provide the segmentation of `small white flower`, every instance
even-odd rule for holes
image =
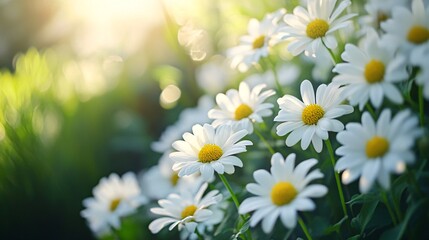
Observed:
[[[172,167],[174,163],[169,157],[170,151],[164,153],[160,160],[158,164],[152,167],[148,170],[142,173],[140,178],[142,187],[142,189],[145,189],[145,195],[152,199],[158,200],[167,197],[171,193],[175,193],[179,192],[183,188],[190,188],[195,185],[199,186],[202,182],[202,178],[196,174],[188,176],[179,177],[177,172],[172,170]]]
[[[362,27],[362,33],[366,33],[366,30],[373,28],[379,30],[381,26],[380,26],[382,22],[384,22],[390,18],[391,18],[393,8],[400,6],[406,6],[407,0],[371,0],[366,3],[364,7],[368,15],[363,16],[359,18],[359,22]]]
[[[224,58],[219,56],[215,56],[205,63],[196,69],[196,81],[199,87],[209,94],[214,95],[220,92],[223,92],[231,82],[232,73],[232,69],[227,65]]]
[[[212,125],[216,127],[223,124],[231,124],[234,129],[246,129],[249,133],[253,133],[253,122],[263,122],[262,116],[263,117],[271,116],[273,104],[269,103],[264,103],[266,99],[275,94],[273,90],[262,91],[266,85],[264,84],[260,84],[251,89],[249,87],[246,82],[241,82],[238,91],[234,89],[227,90],[226,94],[220,93],[216,96],[216,102],[220,109],[211,109],[208,113],[209,118],[214,119]]]
[[[376,108],[380,107],[383,101],[383,96],[385,96],[394,103],[399,104],[403,102],[402,93],[395,87],[394,83],[408,80],[408,74],[406,70],[406,58],[400,54],[395,56],[395,52],[385,47],[380,43],[377,32],[369,31],[361,49],[351,44],[347,44],[341,58],[348,63],[341,63],[336,65],[333,71],[340,74],[333,79],[333,83],[341,85],[345,85],[344,94],[349,100],[351,105],[359,105],[361,111],[369,99]]]
[[[238,68],[239,71],[244,72],[248,70],[250,66],[257,63],[261,57],[265,57],[268,56],[270,48],[279,42],[279,38],[277,37],[277,33],[280,26],[282,26],[279,22],[286,12],[286,9],[281,9],[276,12],[266,15],[260,23],[257,19],[251,19],[248,24],[248,35],[242,36],[240,40],[240,45],[236,47],[232,48],[227,51],[227,55],[231,58],[231,66],[234,68]]]
[[[87,208],[81,211],[81,216],[86,218],[92,231],[99,236],[110,232],[111,228],[120,229],[120,218],[130,215],[136,212],[138,207],[147,202],[147,198],[142,195],[138,182],[134,173],[128,172],[122,176],[122,180],[118,175],[113,173],[107,178],[102,178],[97,186],[93,190],[94,197],[88,198],[83,201],[83,205]]]
[[[307,185],[313,180],[323,178],[323,174],[317,169],[309,172],[312,167],[317,164],[317,159],[309,159],[301,162],[295,168],[295,154],[289,154],[285,160],[280,153],[276,153],[272,156],[270,173],[265,170],[256,170],[253,175],[257,183],[251,183],[246,186],[247,191],[257,196],[252,197],[245,199],[239,208],[239,213],[244,214],[253,211],[255,211],[251,217],[250,222],[250,226],[254,226],[262,220],[262,228],[265,233],[271,232],[279,216],[284,226],[291,229],[296,226],[297,218],[297,211],[310,211],[314,210],[316,206],[310,198],[321,197],[325,195],[328,190],[326,186],[319,184],[315,184]]]
[[[245,152],[247,145],[252,145],[252,142],[245,140],[239,141],[248,134],[246,130],[242,130],[235,132],[230,125],[223,125],[216,128],[208,124],[200,125],[198,124],[193,126],[192,133],[187,132],[183,136],[184,141],[180,140],[173,143],[173,148],[178,151],[170,154],[170,158],[175,161],[173,168],[174,171],[179,171],[178,175],[181,177],[195,173],[200,172],[204,180],[208,180],[212,178],[215,171],[220,174],[228,173],[232,174],[235,170],[234,166],[242,167],[243,163],[239,158],[233,155],[240,153]]]
[[[429,7],[425,7],[422,0],[413,0],[411,6],[411,12],[408,8],[399,6],[393,9],[393,13],[391,18],[381,24],[382,29],[386,32],[383,38],[384,44],[393,48],[399,47],[404,54],[408,54],[416,50],[424,44],[429,44]]]
[[[323,140],[328,139],[328,131],[338,132],[344,129],[344,125],[339,121],[334,118],[353,112],[353,108],[348,105],[341,105],[342,100],[341,91],[338,86],[331,84],[327,86],[323,84],[319,86],[315,96],[312,84],[309,80],[304,80],[301,85],[301,91],[302,101],[291,95],[287,95],[277,100],[280,110],[274,121],[283,122],[277,126],[277,135],[282,136],[290,133],[285,141],[287,146],[292,146],[301,140],[301,149],[306,150],[311,142],[317,152],[321,152],[323,147]]]
[[[410,58],[410,62],[415,66],[418,66],[419,68],[417,75],[415,80],[417,84],[423,86],[423,93],[425,98],[429,100],[429,60],[428,62],[429,56],[429,43],[422,48],[418,51],[414,51]]]
[[[184,109],[180,114],[178,119],[176,123],[167,127],[167,128],[162,134],[159,141],[152,143],[151,147],[155,152],[163,153],[171,150],[171,146],[173,142],[181,138],[183,133],[190,130],[194,124],[200,123],[201,124],[208,123],[210,120],[207,115],[208,110],[213,107],[214,103],[211,97],[207,96],[204,96],[199,99],[197,107]]]
[[[375,180],[386,190],[390,187],[390,173],[400,173],[404,171],[407,164],[414,163],[415,157],[412,148],[417,137],[422,133],[418,127],[418,118],[412,115],[410,110],[405,110],[400,112],[391,120],[391,110],[383,110],[377,122],[373,120],[368,112],[363,113],[362,118],[362,124],[356,123],[348,123],[345,130],[337,135],[337,141],[343,145],[336,150],[336,154],[341,156],[335,166],[335,171],[344,171],[342,174],[342,183],[348,184],[356,179],[360,176],[359,186],[361,193],[367,193],[371,188]]]
[[[295,7],[293,14],[286,14],[284,20],[287,26],[280,30],[285,33],[285,38],[293,41],[289,44],[288,49],[294,57],[305,51],[305,55],[314,56],[319,49],[324,43],[328,49],[335,49],[337,46],[337,41],[333,33],[338,30],[347,27],[350,23],[349,19],[355,16],[355,14],[349,14],[339,17],[342,12],[352,3],[348,0],[342,0],[336,8],[335,7],[337,0],[329,0],[325,1],[321,0],[307,0],[307,9],[300,6]]]
[[[213,225],[218,223],[222,220],[222,216],[214,216],[213,211],[208,209],[210,207],[219,204],[222,199],[222,196],[217,189],[208,193],[203,197],[208,185],[207,183],[204,183],[196,193],[194,193],[188,189],[184,189],[178,194],[171,194],[165,199],[159,200],[158,203],[161,207],[151,208],[151,212],[164,216],[151,222],[149,226],[150,231],[155,234],[167,225],[170,225],[169,229],[170,231],[177,226],[180,232],[184,228],[190,233],[194,233],[195,229],[199,225],[205,222],[205,224]],[[215,219],[211,218],[215,217]]]

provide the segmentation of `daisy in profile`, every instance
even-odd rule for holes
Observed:
[[[81,213],[81,216],[87,219],[90,228],[96,235],[101,236],[110,233],[112,228],[119,229],[121,224],[121,217],[128,216],[136,212],[138,207],[147,202],[147,198],[143,196],[134,173],[128,172],[120,178],[117,174],[113,173],[107,178],[102,178],[97,186],[93,190],[94,197],[88,198],[83,201],[85,208]]]
[[[413,0],[411,4],[411,12],[408,8],[399,6],[393,9],[392,18],[389,19],[381,24],[382,29],[386,32],[385,36],[383,38],[384,43],[388,46],[399,47],[405,55],[424,45],[429,43],[429,7],[424,5],[423,0]]]
[[[402,173],[405,169],[407,164],[414,163],[415,157],[412,148],[417,138],[421,132],[418,126],[418,121],[417,117],[413,116],[410,110],[404,110],[400,112],[392,119],[391,116],[391,111],[387,109],[382,112],[377,122],[373,120],[368,112],[363,113],[362,118],[362,123],[348,123],[345,131],[341,132],[337,135],[337,141],[343,145],[336,150],[336,154],[342,157],[336,162],[335,171],[344,171],[342,174],[342,183],[347,184],[360,177],[359,188],[362,193],[367,193],[376,181],[385,189],[390,188],[390,173]]]
[[[232,48],[227,51],[227,55],[231,60],[231,66],[238,69],[239,71],[244,72],[248,70],[252,65],[258,63],[260,58],[268,56],[270,48],[279,42],[279,39],[277,35],[279,29],[282,25],[280,21],[286,12],[286,9],[281,9],[276,12],[266,15],[262,21],[258,21],[257,19],[251,19],[248,24],[248,35],[242,36],[240,40],[240,45]]]
[[[315,209],[315,203],[309,198],[323,197],[328,191],[327,187],[320,184],[308,184],[313,180],[323,178],[323,174],[317,169],[309,172],[312,167],[317,164],[317,159],[309,159],[301,162],[295,168],[295,154],[289,154],[285,160],[280,153],[276,153],[272,156],[270,172],[263,170],[256,170],[253,175],[256,183],[247,184],[246,189],[256,196],[245,199],[240,206],[239,213],[244,214],[250,212],[255,211],[251,217],[249,225],[253,227],[262,220],[262,228],[265,233],[271,232],[275,224],[276,220],[280,217],[283,225],[290,229],[296,226],[298,216],[297,211],[311,211]]]
[[[226,94],[220,93],[216,96],[216,101],[219,108],[211,109],[208,113],[208,118],[214,119],[212,125],[216,127],[225,124],[231,124],[234,129],[246,129],[250,135],[253,131],[253,122],[261,122],[263,121],[262,117],[271,116],[273,104],[269,103],[265,103],[265,100],[276,93],[272,90],[261,91],[267,86],[264,84],[260,84],[251,89],[246,82],[241,82],[238,91],[234,89],[227,90]]]
[[[178,176],[181,177],[200,172],[204,180],[209,181],[214,175],[214,170],[219,174],[227,173],[231,174],[235,172],[235,166],[242,167],[243,165],[242,161],[233,155],[247,151],[245,146],[252,145],[252,142],[245,140],[239,141],[248,134],[246,130],[234,131],[230,125],[223,125],[216,128],[208,124],[200,125],[198,124],[193,126],[192,133],[187,132],[183,136],[184,141],[180,140],[173,143],[172,147],[178,151],[170,153],[170,158],[174,161],[173,170],[178,172]]]
[[[288,50],[292,55],[296,56],[305,51],[305,54],[314,57],[319,48],[325,46],[330,49],[335,49],[337,46],[337,41],[333,33],[340,29],[347,27],[350,23],[349,19],[355,16],[357,14],[349,14],[339,17],[344,10],[351,4],[350,0],[343,0],[335,7],[337,0],[329,0],[325,1],[321,0],[307,0],[307,9],[300,6],[295,7],[293,14],[285,14],[284,21],[288,25],[280,30],[285,34],[284,38],[292,40],[288,46]]]
[[[219,206],[222,199],[222,196],[217,189],[203,195],[207,188],[208,184],[204,183],[196,193],[188,189],[182,189],[180,194],[171,194],[165,199],[159,200],[158,203],[161,207],[151,208],[152,213],[163,216],[151,222],[149,226],[150,231],[155,234],[168,225],[170,225],[168,229],[171,231],[177,226],[179,230],[185,229],[189,234],[186,235],[192,234],[199,225],[203,224],[212,226],[221,222],[223,218],[223,214],[219,213],[220,209],[211,210],[208,208]],[[202,230],[200,227],[198,231]]]
[[[305,80],[301,83],[300,89],[303,102],[292,95],[287,95],[277,100],[280,110],[274,121],[281,122],[277,127],[277,135],[282,136],[289,134],[285,142],[288,147],[293,146],[301,140],[301,149],[306,150],[311,143],[317,152],[321,153],[323,146],[322,140],[328,140],[328,131],[338,132],[343,130],[344,126],[340,121],[335,119],[346,114],[353,112],[353,107],[340,104],[344,99],[341,94],[341,89],[337,86],[333,84],[327,85],[323,84],[318,87],[315,95],[311,81]]]
[[[349,100],[351,105],[359,105],[360,110],[364,109],[365,104],[370,100],[373,106],[379,108],[382,104],[384,95],[393,103],[400,104],[404,101],[401,93],[394,84],[408,79],[408,74],[406,70],[406,58],[401,55],[397,55],[392,51],[380,42],[378,35],[374,30],[370,30],[364,40],[362,48],[359,48],[351,44],[347,44],[341,58],[348,63],[343,63],[337,64],[333,70],[339,74],[333,78],[333,83],[340,85],[344,85],[344,94]]]
[[[145,188],[145,195],[152,199],[158,200],[167,197],[171,193],[175,193],[179,192],[183,188],[189,188],[195,185],[200,185],[203,181],[201,177],[197,174],[186,176],[179,178],[178,172],[171,170],[174,163],[169,157],[170,151],[169,152],[164,153],[159,162],[159,163],[141,174],[140,178],[140,182],[143,190]]]

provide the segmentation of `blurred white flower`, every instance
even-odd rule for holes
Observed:
[[[152,143],[151,147],[155,152],[163,153],[172,149],[171,145],[175,141],[181,138],[183,133],[190,130],[194,124],[202,124],[207,123],[211,121],[207,116],[207,112],[214,106],[214,102],[210,96],[203,96],[198,100],[198,105],[194,108],[188,108],[183,110],[180,114],[176,123],[167,127],[163,133],[158,141]]]
[[[383,37],[384,44],[393,48],[399,47],[404,54],[409,54],[413,51],[419,51],[418,48],[425,44],[429,44],[429,7],[424,5],[423,0],[413,0],[411,6],[411,12],[408,8],[399,6],[393,9],[392,18],[389,19],[381,24],[382,29],[387,33]]]
[[[81,211],[81,216],[87,219],[90,228],[96,235],[101,236],[110,232],[111,232],[111,228],[119,229],[121,224],[121,217],[128,216],[136,212],[138,207],[147,202],[147,198],[143,196],[134,173],[128,172],[120,178],[117,174],[113,173],[107,178],[102,178],[97,186],[93,190],[94,197],[88,198],[83,201],[83,205],[87,208]]]
[[[250,226],[254,226],[262,220],[262,228],[265,233],[271,232],[278,217],[287,228],[292,229],[296,226],[297,220],[297,211],[311,211],[315,209],[315,204],[310,198],[325,196],[328,191],[326,186],[319,184],[315,184],[307,185],[313,180],[323,178],[323,174],[317,169],[309,172],[312,167],[317,164],[317,159],[309,159],[301,162],[295,168],[295,154],[289,154],[285,160],[280,153],[276,153],[272,156],[270,173],[265,170],[256,170],[253,175],[257,183],[249,183],[246,187],[247,191],[257,196],[251,197],[244,200],[240,206],[239,213],[243,214],[254,211],[250,220]]]
[[[392,15],[392,10],[397,6],[401,6],[405,7],[408,0],[371,0],[366,3],[364,7],[368,15],[360,16],[359,21],[362,29],[361,33],[365,34],[367,30],[372,28],[380,31],[380,26],[382,22],[384,22],[389,19]]]
[[[342,12],[352,3],[348,0],[342,0],[335,9],[335,7],[337,0],[330,0],[326,1],[318,0],[307,0],[307,9],[300,6],[295,7],[293,14],[285,14],[284,21],[286,22],[287,26],[279,30],[285,34],[284,39],[291,39],[291,43],[287,46],[292,55],[296,56],[305,51],[305,54],[309,56],[314,56],[324,44],[330,49],[335,49],[337,46],[337,41],[333,33],[338,30],[347,27],[350,23],[349,19],[357,15],[355,14],[349,14],[339,17]]]
[[[337,135],[337,141],[343,145],[336,150],[336,154],[342,156],[337,162],[335,166],[335,171],[344,171],[342,174],[342,183],[348,184],[356,179],[360,176],[359,186],[361,193],[367,193],[371,188],[375,180],[386,190],[390,187],[390,173],[402,173],[405,169],[407,164],[414,163],[415,157],[412,148],[417,138],[421,132],[418,126],[418,121],[417,117],[413,116],[410,110],[404,110],[400,112],[391,120],[391,110],[385,109],[381,114],[377,122],[373,120],[368,112],[363,113],[362,118],[362,124],[356,123],[348,123],[345,131],[341,132]]]
[[[180,191],[180,189],[187,188],[191,188],[192,186],[199,185],[203,182],[201,177],[196,174],[188,176],[179,177],[177,172],[172,170],[172,167],[174,163],[169,157],[171,150],[163,154],[158,164],[152,167],[146,171],[141,174],[140,178],[140,182],[142,187],[145,191],[145,195],[152,199],[158,200],[167,197],[171,193],[176,193]]]
[[[423,88],[423,93],[425,98],[429,100],[429,60],[428,62],[429,56],[429,44],[426,44],[425,46],[418,51],[414,51],[411,55],[410,57],[410,61],[414,66],[418,66],[419,68],[418,72],[416,76],[416,80],[415,80],[417,84],[422,86]]]
[[[196,69],[196,79],[198,86],[202,89],[207,93],[211,95],[214,95],[220,92],[223,92],[231,82],[232,75],[231,68],[227,64],[223,58],[218,57],[212,58],[209,62],[205,63]]]
[[[208,209],[211,206],[219,204],[222,199],[222,196],[217,189],[208,193],[203,197],[208,185],[207,183],[204,183],[196,193],[188,189],[181,190],[180,194],[171,194],[165,199],[159,200],[158,203],[161,207],[151,208],[151,212],[163,216],[151,222],[149,226],[150,231],[155,234],[167,225],[170,225],[169,229],[171,232],[177,225],[180,232],[184,228],[190,233],[194,233],[197,226],[205,222],[206,225],[213,225],[218,223],[223,219],[223,214],[219,215],[215,215],[213,211]]]
[[[248,35],[242,36],[240,39],[240,45],[232,48],[227,51],[227,55],[231,60],[231,66],[234,68],[238,68],[239,71],[244,72],[248,70],[252,65],[258,63],[260,58],[268,56],[270,48],[279,42],[278,31],[282,24],[280,21],[286,12],[286,9],[281,9],[276,12],[272,13],[266,15],[263,20],[259,22],[257,19],[251,19],[248,24]]]
[[[277,127],[277,135],[282,136],[289,134],[285,142],[288,147],[293,146],[301,140],[301,149],[306,150],[311,143],[317,152],[321,152],[323,147],[323,140],[329,139],[328,131],[338,132],[343,130],[344,126],[340,121],[335,119],[343,115],[353,112],[353,107],[346,105],[340,105],[344,99],[341,94],[341,89],[337,86],[333,84],[328,85],[322,84],[317,88],[316,97],[312,85],[310,81],[304,80],[300,86],[301,91],[302,101],[291,95],[287,95],[277,100],[280,110],[274,121],[281,122]]]
[[[395,56],[395,52],[381,44],[377,33],[371,29],[364,40],[363,47],[359,48],[351,44],[347,44],[341,58],[348,63],[341,63],[336,65],[333,71],[340,74],[333,78],[333,83],[340,85],[344,85],[344,94],[349,100],[351,105],[359,105],[361,111],[369,99],[376,108],[381,107],[383,100],[383,96],[385,96],[394,103],[399,104],[403,102],[403,98],[401,92],[395,87],[394,83],[408,80],[408,74],[406,70],[406,58],[400,54]]]
[[[208,180],[212,178],[215,170],[219,174],[227,173],[232,174],[235,170],[234,166],[242,167],[243,163],[239,158],[233,155],[240,153],[245,152],[247,145],[252,145],[252,142],[245,140],[239,141],[248,134],[246,130],[242,130],[235,132],[230,125],[223,125],[216,128],[208,124],[200,125],[198,124],[193,126],[192,133],[187,132],[183,136],[184,141],[180,140],[173,143],[173,148],[178,151],[170,154],[170,158],[175,161],[173,168],[174,171],[179,171],[178,175],[181,177],[200,172],[204,180]]]
[[[216,96],[216,102],[219,108],[211,109],[208,113],[209,118],[216,119],[212,123],[214,127],[224,124],[228,124],[232,125],[234,129],[238,130],[242,129],[246,129],[250,135],[253,131],[253,122],[261,122],[263,121],[262,117],[271,116],[273,104],[264,102],[268,98],[276,93],[272,90],[261,91],[267,86],[263,84],[258,85],[251,89],[249,87],[245,82],[240,83],[238,91],[235,89],[231,89],[226,92],[226,94],[220,93]]]
[[[279,79],[280,86],[285,86],[290,85],[296,81],[300,74],[300,69],[297,65],[291,64],[282,64],[276,68],[276,72]],[[272,71],[268,71],[264,73],[259,73],[253,74],[247,77],[243,81],[245,82],[252,88],[260,84],[266,84],[268,88],[275,88],[276,86],[275,79],[274,75]]]

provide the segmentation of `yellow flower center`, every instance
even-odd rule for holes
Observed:
[[[380,82],[384,79],[385,70],[385,66],[384,63],[378,60],[373,59],[367,63],[365,67],[364,74],[366,81],[371,84],[375,83]]]
[[[198,208],[194,205],[190,205],[186,207],[185,207],[183,211],[181,213],[181,218],[183,219],[189,216],[193,216],[195,212],[197,209]]]
[[[293,185],[289,182],[278,182],[272,187],[271,194],[271,199],[274,204],[278,206],[281,206],[289,203],[296,197],[297,193],[297,191]]]
[[[325,112],[324,111],[322,107],[317,104],[311,104],[307,106],[306,106],[303,111],[302,114],[302,121],[307,125],[314,125],[323,117]]]
[[[426,42],[428,39],[429,41],[429,31],[426,27],[418,25],[414,25],[409,31],[407,37],[408,41],[413,43],[416,44],[420,44]]]
[[[389,148],[389,143],[385,138],[377,136],[375,136],[369,140],[366,145],[366,154],[368,158],[375,158],[383,156],[388,150]]]
[[[221,148],[218,145],[214,144],[205,144],[201,149],[199,152],[198,157],[199,157],[199,161],[203,163],[207,163],[218,160],[223,154],[223,152]]]
[[[179,178],[179,177],[177,172],[173,172],[171,176],[170,177],[170,181],[173,186],[176,186],[178,182]]]
[[[240,120],[244,118],[246,118],[253,113],[253,110],[246,104],[242,104],[236,108],[235,113],[235,120]]]
[[[260,36],[254,39],[253,43],[252,44],[253,49],[263,48],[262,47],[264,46],[265,40],[265,36],[263,35]]]
[[[319,38],[325,36],[326,33],[329,29],[329,24],[324,20],[320,19],[316,19],[312,21],[307,25],[306,32],[307,36],[313,39]]]
[[[119,205],[121,201],[121,198],[116,198],[111,201],[109,210],[112,212],[116,210]]]

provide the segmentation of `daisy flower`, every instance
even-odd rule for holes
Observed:
[[[252,142],[245,140],[239,141],[248,134],[246,130],[242,130],[235,132],[230,125],[223,125],[216,128],[208,124],[200,125],[198,124],[193,126],[192,133],[187,132],[183,136],[184,141],[180,140],[173,143],[172,147],[178,151],[170,154],[170,158],[174,161],[173,170],[178,172],[178,176],[181,177],[195,173],[200,172],[204,180],[210,180],[214,175],[214,170],[219,174],[227,173],[232,174],[235,170],[234,166],[242,167],[243,163],[239,158],[232,155],[245,152],[247,145],[252,145]]]
[[[251,89],[246,82],[241,82],[238,91],[234,89],[227,90],[226,94],[220,93],[216,96],[216,102],[220,109],[215,108],[210,110],[208,113],[208,118],[215,119],[212,124],[212,125],[216,127],[223,124],[232,124],[234,129],[246,129],[250,135],[253,131],[253,122],[261,122],[263,121],[262,117],[271,116],[273,104],[264,102],[266,99],[275,94],[274,90],[261,91],[267,86],[264,84],[260,84]]]
[[[199,224],[206,222],[213,225],[218,223],[222,220],[223,216],[222,214],[215,217],[212,210],[207,209],[211,206],[219,204],[222,199],[222,195],[216,190],[211,191],[203,197],[205,191],[206,191],[208,184],[204,183],[196,193],[184,188],[179,194],[171,194],[165,199],[159,200],[158,203],[160,207],[150,209],[152,213],[163,216],[151,222],[149,226],[150,231],[155,234],[167,225],[170,225],[169,229],[170,231],[177,226],[180,232],[184,227],[188,233],[193,233]]]
[[[173,142],[181,138],[181,135],[185,132],[190,130],[194,124],[200,123],[201,124],[208,123],[210,120],[207,115],[208,110],[212,108],[214,103],[211,97],[207,96],[204,96],[199,99],[197,107],[184,109],[180,114],[176,123],[167,127],[167,128],[162,134],[159,140],[151,144],[151,149],[157,152],[163,153],[171,150],[171,146]]]
[[[301,85],[300,89],[303,102],[292,95],[287,95],[277,100],[280,110],[274,121],[281,122],[277,127],[277,135],[282,136],[289,134],[285,142],[289,148],[301,140],[301,149],[306,150],[311,142],[317,152],[321,152],[323,147],[322,140],[328,139],[328,131],[338,132],[344,129],[344,125],[334,118],[353,112],[353,107],[339,104],[344,100],[341,94],[341,89],[337,86],[332,84],[328,85],[322,84],[317,88],[316,97],[314,92],[313,87],[310,81],[304,80]]]
[[[311,56],[315,56],[315,54],[322,45],[322,41],[328,49],[335,49],[337,46],[337,41],[333,34],[337,30],[347,27],[350,23],[349,19],[355,16],[355,14],[348,14],[338,18],[343,11],[352,3],[348,0],[344,0],[340,2],[336,8],[335,7],[337,0],[308,0],[306,9],[300,6],[295,7],[293,14],[285,14],[284,21],[288,25],[280,30],[285,33],[284,38],[292,40],[288,47],[288,49],[292,55],[296,56],[305,51],[305,54]]]
[[[422,0],[413,0],[411,6],[411,12],[408,8],[399,6],[393,9],[392,18],[389,19],[381,24],[382,29],[386,32],[383,40],[387,46],[399,47],[406,54],[411,52],[423,45],[429,43],[429,7],[425,7]]]
[[[175,193],[179,192],[183,188],[189,188],[195,185],[199,185],[203,182],[201,177],[196,174],[179,178],[178,173],[172,170],[172,167],[174,163],[169,157],[170,151],[164,153],[160,160],[158,164],[152,167],[148,170],[142,173],[140,177],[140,182],[142,186],[142,189],[145,189],[145,193],[149,198],[158,200],[167,197],[171,193]]]
[[[368,15],[363,16],[359,18],[359,23],[363,26],[362,33],[365,33],[367,29],[373,28],[379,30],[381,26],[380,26],[382,22],[384,22],[390,18],[391,18],[393,8],[400,6],[406,6],[407,0],[371,0],[366,3],[364,7]]]
[[[351,44],[347,44],[341,58],[348,63],[341,63],[336,65],[333,71],[340,74],[333,78],[333,83],[345,86],[344,95],[348,97],[351,105],[358,105],[361,111],[369,99],[374,107],[379,108],[383,101],[383,96],[385,96],[394,103],[401,104],[403,100],[401,92],[395,87],[394,83],[408,80],[408,74],[406,70],[406,58],[400,54],[395,56],[395,52],[384,46],[379,40],[378,34],[373,30],[368,32],[366,39],[364,39],[363,46],[359,48]]]
[[[250,212],[255,211],[251,217],[249,225],[253,227],[262,220],[262,228],[265,233],[271,232],[279,216],[284,226],[290,229],[295,228],[297,221],[297,211],[311,211],[315,209],[315,203],[309,198],[321,197],[325,195],[328,190],[326,186],[319,184],[315,184],[307,185],[313,180],[323,178],[323,174],[317,169],[309,172],[312,167],[317,164],[317,159],[309,159],[301,162],[295,168],[295,154],[289,154],[285,160],[280,153],[276,153],[272,156],[270,173],[265,170],[256,170],[253,175],[257,183],[251,183],[246,186],[247,191],[257,196],[252,197],[245,199],[239,208],[239,213],[244,214]]]
[[[261,57],[265,57],[268,56],[270,48],[279,42],[279,38],[277,37],[278,29],[282,26],[279,22],[286,12],[286,9],[281,9],[276,12],[266,15],[263,20],[259,22],[257,19],[251,19],[248,24],[248,35],[242,36],[240,40],[240,45],[232,48],[227,51],[227,56],[231,58],[231,66],[234,68],[238,68],[239,71],[244,72],[248,70],[250,66],[257,63]]]
[[[94,197],[88,198],[83,201],[85,208],[81,213],[81,216],[87,219],[89,226],[94,233],[98,235],[108,234],[112,228],[119,229],[120,227],[120,218],[123,217],[128,216],[136,212],[138,207],[147,202],[147,198],[143,196],[134,173],[128,172],[120,178],[117,174],[113,173],[107,178],[102,178],[97,186],[93,190]]]
[[[429,43],[419,50],[422,50],[420,51],[416,51],[411,55],[410,60],[413,65],[419,67],[419,70],[416,77],[416,84],[421,85],[423,88],[423,93],[425,98],[429,100],[429,60],[428,62],[429,56]]]
[[[410,110],[404,110],[400,112],[392,119],[390,110],[386,109],[381,114],[377,122],[373,120],[368,112],[363,113],[362,118],[362,124],[356,123],[348,123],[345,130],[337,135],[337,141],[343,145],[336,150],[336,154],[342,157],[337,162],[335,166],[335,171],[344,171],[342,174],[342,183],[348,184],[356,179],[360,176],[359,185],[361,193],[367,193],[371,188],[375,180],[384,188],[387,189],[390,187],[390,173],[400,173],[404,171],[406,164],[413,163],[415,158],[412,148],[417,138],[421,132],[418,126],[418,118],[412,115]]]

